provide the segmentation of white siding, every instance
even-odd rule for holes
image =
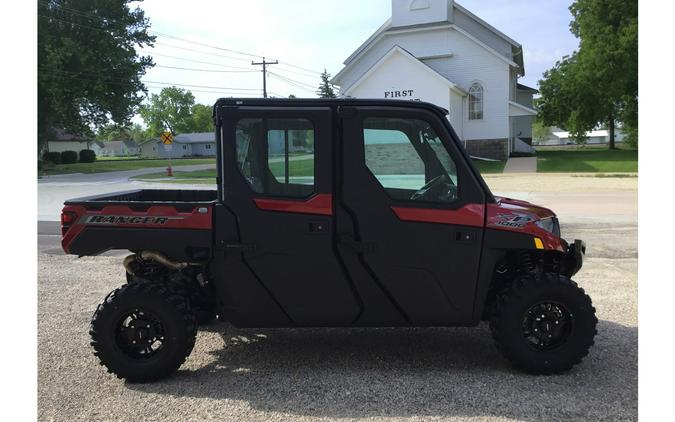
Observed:
[[[451,9],[452,1],[444,0],[392,0],[392,26],[405,26],[435,22],[447,21],[449,9]]]
[[[426,57],[452,53],[450,57],[423,60],[423,62],[463,90],[467,91],[473,82],[480,82],[484,89],[484,119],[479,121],[469,121],[467,112],[462,113],[463,120],[461,125],[453,124],[453,126],[461,126],[465,139],[494,139],[509,138],[508,105],[510,81],[510,66],[487,50],[457,31],[449,28],[424,31],[406,32],[386,36],[372,46],[354,63],[352,68],[342,76],[341,85],[342,93],[352,85],[394,46],[398,45],[416,57]],[[443,92],[443,98],[432,102],[444,108],[451,108],[447,94]],[[361,92],[355,91],[351,96],[360,97]],[[465,100],[463,107],[469,107]]]
[[[448,109],[449,111],[448,119],[456,133],[461,140],[464,140],[464,133],[463,129],[464,119],[467,114],[464,108],[464,97],[455,91],[450,91],[449,96],[449,103],[450,105]]]
[[[460,10],[455,9],[454,14],[454,23],[458,26],[466,31],[510,60],[512,60],[512,48],[510,43],[470,17],[465,14]]]
[[[467,110],[463,115],[463,129],[464,139],[499,139],[508,137],[508,109],[510,66],[486,50],[456,31],[451,30],[446,33],[447,43],[451,46],[452,56],[448,58],[423,60],[423,62],[454,83],[460,88],[467,91],[474,82],[480,83],[484,91],[483,120],[468,120],[468,103],[464,101],[464,106]]]
[[[360,98],[387,98],[417,100],[430,102],[445,108],[449,108],[448,85],[442,81],[432,76],[420,69],[420,64],[412,61],[396,51],[382,63],[378,69],[363,80],[352,90],[347,92],[350,96]],[[406,96],[396,97],[384,95],[388,92],[401,92],[405,92]]]

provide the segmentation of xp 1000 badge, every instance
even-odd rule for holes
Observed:
[[[528,215],[524,214],[498,214],[492,222],[493,224],[506,227],[519,228],[523,227],[530,222],[534,221],[534,218]]]

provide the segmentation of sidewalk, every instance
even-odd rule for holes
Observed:
[[[537,171],[537,157],[512,157],[508,159],[508,160],[502,173],[532,173]]]

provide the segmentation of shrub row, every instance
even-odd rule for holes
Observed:
[[[55,164],[72,164],[78,162],[78,153],[75,151],[64,151],[62,152],[45,152],[43,156],[43,160]],[[96,153],[92,150],[87,149],[79,151],[79,163],[90,163],[96,161]]]

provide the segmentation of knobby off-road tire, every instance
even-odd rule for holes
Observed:
[[[172,374],[182,365],[194,347],[197,330],[197,323],[195,317],[184,298],[172,292],[165,286],[159,283],[144,282],[125,285],[111,292],[97,308],[92,318],[90,329],[91,344],[101,364],[118,377],[133,382],[145,382],[154,381]]]
[[[576,283],[566,276],[546,273],[539,276],[525,276],[520,278],[498,295],[495,311],[490,321],[490,328],[498,349],[513,365],[525,371],[536,374],[552,374],[567,371],[584,358],[593,344],[596,331],[597,319],[590,298]]]

